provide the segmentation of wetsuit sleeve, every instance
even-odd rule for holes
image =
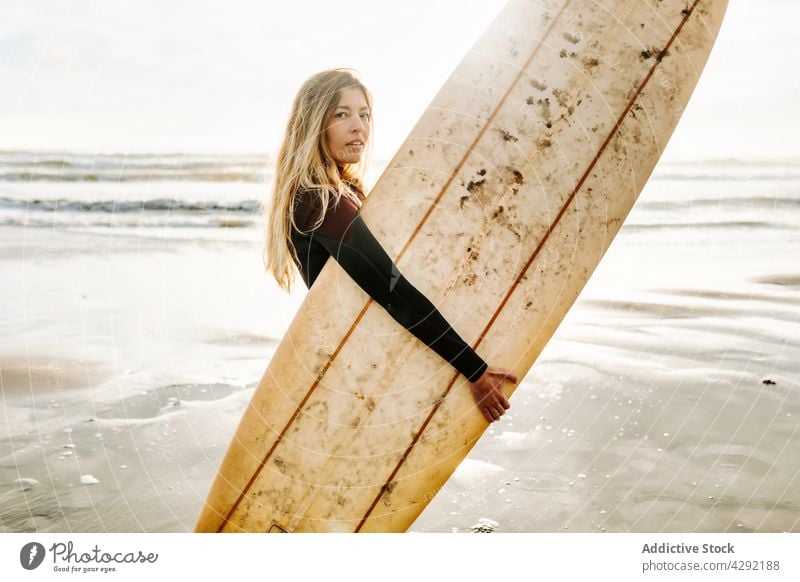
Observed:
[[[430,301],[405,278],[363,221],[354,203],[343,196],[338,205],[329,209],[322,224],[311,234],[334,258],[356,283],[378,303],[399,323],[438,354],[472,382],[481,377],[488,366],[458,334]]]

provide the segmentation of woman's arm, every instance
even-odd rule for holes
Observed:
[[[452,365],[472,382],[480,378],[488,366],[458,334],[430,301],[405,278],[363,221],[352,201],[342,197],[337,207],[329,209],[322,224],[310,235],[327,250],[357,284],[388,312],[398,322]]]

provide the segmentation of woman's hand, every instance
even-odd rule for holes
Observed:
[[[481,377],[474,382],[469,383],[474,400],[487,422],[492,423],[500,418],[510,406],[508,401],[502,391],[502,382],[508,380],[516,384],[518,380],[514,374],[506,370],[488,367]]]

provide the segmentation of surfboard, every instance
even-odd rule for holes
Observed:
[[[433,301],[456,330],[491,365],[525,376],[577,297],[626,218],[672,134],[705,65],[726,10],[727,0],[513,0],[504,7],[444,84],[378,180],[360,213],[407,278]],[[247,407],[214,480],[196,525],[197,532],[406,532],[488,427],[471,398],[466,379],[397,323],[350,279],[334,260],[329,260],[286,331]],[[516,386],[506,383],[506,396],[511,396]]]

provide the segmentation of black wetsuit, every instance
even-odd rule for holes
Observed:
[[[323,223],[316,229],[310,230],[319,217],[320,204],[317,195],[301,189],[295,199],[295,221],[303,232],[292,228],[292,239],[300,262],[297,266],[306,285],[310,288],[329,257],[333,257],[355,282],[404,327],[437,353],[471,381],[478,380],[488,366],[448,323],[434,305],[405,278],[363,221],[354,202],[343,196],[335,207],[333,195]]]

